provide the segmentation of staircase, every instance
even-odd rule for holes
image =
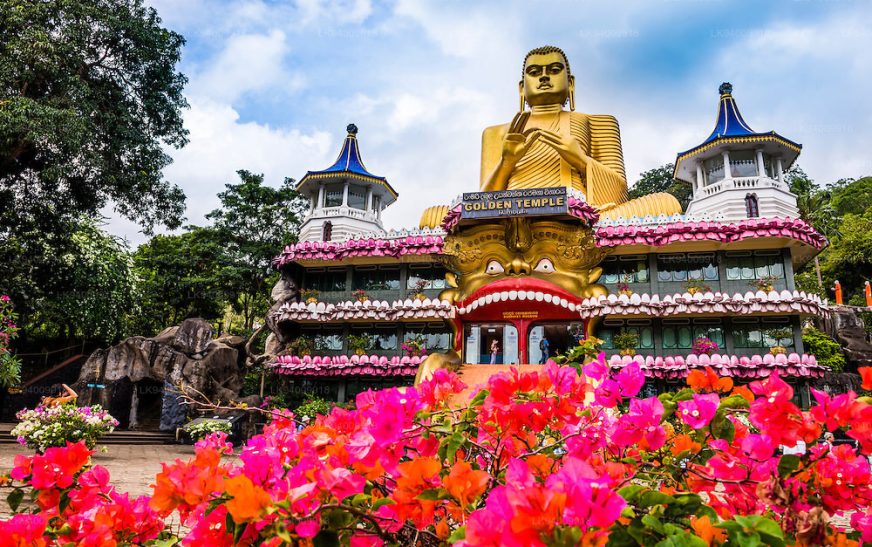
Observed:
[[[157,431],[139,431],[117,430],[99,439],[98,446],[103,445],[159,445],[176,444],[175,434]],[[18,444],[16,440],[10,433],[16,423],[0,423],[0,445]]]

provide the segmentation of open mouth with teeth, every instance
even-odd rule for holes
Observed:
[[[567,315],[576,316],[576,308],[582,302],[579,298],[558,286],[540,279],[528,277],[505,279],[488,284],[457,304],[458,314],[465,315],[480,311],[491,309],[495,312],[510,310],[522,311],[529,309],[543,310],[550,306],[556,315]]]

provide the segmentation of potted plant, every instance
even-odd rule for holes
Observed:
[[[300,357],[308,355],[311,355],[314,348],[314,342],[310,337],[300,336],[287,344],[287,351],[292,355]]]
[[[618,283],[617,287],[619,294],[627,296],[632,296],[633,292],[628,283],[624,282],[620,282],[622,283]]]
[[[625,356],[634,356],[636,353],[636,348],[639,342],[639,335],[635,332],[622,330],[621,332],[613,336],[612,340],[614,347],[619,350],[620,355]]]
[[[710,339],[711,338],[701,336],[695,339],[692,346],[692,353],[696,355],[706,355],[710,356],[715,352],[720,350],[719,345]]]
[[[751,287],[755,288],[759,291],[762,291],[767,293],[773,291],[775,282],[777,278],[770,275],[771,276],[766,276],[750,281],[749,284]]]
[[[420,279],[414,283],[414,290],[409,294],[413,298],[422,301],[428,297],[423,292],[429,283],[426,279]]]
[[[618,293],[622,295],[631,296],[633,292],[629,284],[629,283],[633,281],[633,275],[623,274],[620,276],[620,280],[617,286]]]
[[[427,350],[425,341],[423,337],[419,335],[414,335],[402,343],[402,350],[410,357],[422,357],[427,354]]]
[[[711,292],[712,290],[710,286],[705,284],[702,280],[688,280],[685,284],[686,290],[689,294],[693,295],[699,292]]]
[[[365,334],[358,334],[356,335],[352,334],[347,337],[348,345],[348,349],[358,355],[364,355],[371,345],[371,341],[369,336]]]
[[[318,303],[319,291],[316,289],[301,289],[300,293],[302,300],[308,304],[314,303]]]
[[[361,302],[365,302],[369,300],[369,297],[364,289],[357,289],[352,292],[352,296],[356,301]]]
[[[782,327],[784,328],[771,329],[766,332],[768,337],[776,341],[776,345],[769,348],[772,355],[785,354],[787,353],[787,349],[783,343],[782,345],[782,340],[790,340],[793,336],[793,330],[788,327]]]

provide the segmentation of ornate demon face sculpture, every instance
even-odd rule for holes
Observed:
[[[447,237],[443,249],[443,259],[450,272],[446,277],[449,287],[439,297],[461,305],[483,294],[504,291],[526,292],[531,291],[538,301],[544,297],[549,303],[552,297],[580,300],[587,297],[607,294],[605,287],[596,283],[603,270],[597,266],[609,251],[597,248],[591,229],[573,222],[524,218],[512,218],[506,220],[469,227]]]

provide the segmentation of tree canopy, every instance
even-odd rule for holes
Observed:
[[[692,197],[693,190],[690,183],[673,178],[674,165],[669,163],[641,173],[639,178],[629,190],[629,198],[634,199],[652,193],[665,192],[674,196],[679,202],[684,210]]]
[[[187,105],[181,91],[187,79],[176,69],[184,39],[163,27],[155,9],[143,6],[143,0],[0,0],[0,288],[15,299],[24,318],[40,307],[62,296],[63,286],[55,281],[62,257],[78,248],[72,237],[83,217],[95,218],[104,207],[111,206],[122,215],[139,223],[147,233],[158,224],[176,228],[183,221],[184,195],[181,189],[164,178],[161,170],[171,162],[164,148],[184,146],[188,135],[182,124],[182,111]]]

